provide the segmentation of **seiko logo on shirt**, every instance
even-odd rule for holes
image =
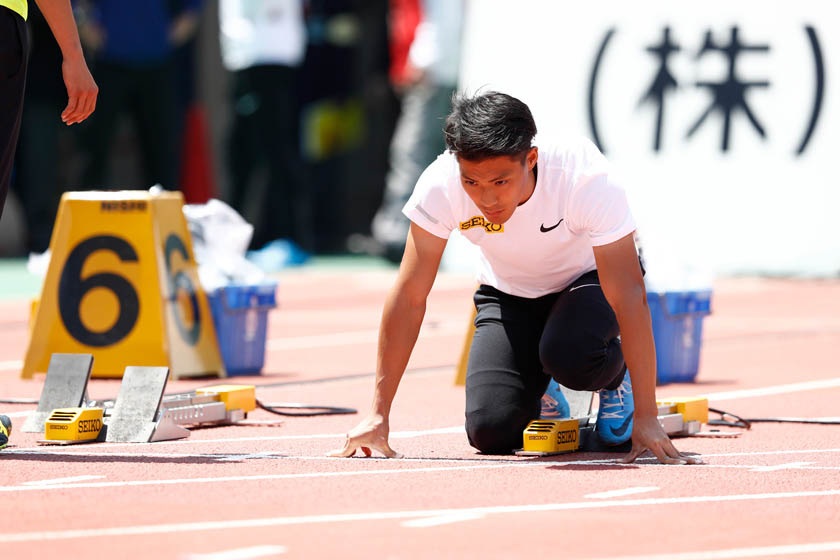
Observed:
[[[464,231],[476,227],[483,227],[487,233],[504,233],[504,228],[503,224],[496,224],[488,221],[482,216],[475,216],[468,220],[460,223],[460,230]]]

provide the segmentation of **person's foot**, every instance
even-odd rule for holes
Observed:
[[[570,417],[570,407],[557,382],[552,378],[542,398],[541,405],[541,413],[540,418],[548,420],[561,419]]]
[[[632,389],[629,372],[625,370],[624,378],[620,386],[614,390],[602,389],[599,393],[600,402],[597,417],[596,430],[601,440],[608,445],[618,445],[627,441],[632,436],[634,406]]]
[[[12,426],[11,420],[5,415],[0,415],[0,449],[3,449],[8,443],[11,432]]]

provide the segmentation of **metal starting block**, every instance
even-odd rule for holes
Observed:
[[[39,433],[44,432],[46,419],[51,415],[54,409],[65,407],[81,407],[87,402],[87,387],[93,363],[93,356],[89,354],[68,354],[54,353],[51,357],[42,391],[36,411],[29,414],[21,429],[22,432],[33,433]]]
[[[546,456],[579,451],[585,438],[594,436],[595,416],[591,414],[583,417],[554,420],[532,420],[523,432],[523,448],[514,453],[519,456]],[[674,437],[694,435],[699,432],[702,424],[708,422],[708,399],[693,397],[657,401],[659,422],[667,434]]]
[[[170,374],[167,367],[138,367],[130,366],[125,369],[118,396],[115,400],[88,401],[85,390],[89,379],[93,358],[88,354],[83,361],[76,355],[61,355],[55,354],[51,361],[38,409],[29,416],[25,425],[30,427],[30,432],[45,432],[45,438],[38,443],[62,445],[98,441],[128,443],[154,442],[189,437],[190,433],[184,426],[232,424],[244,419],[248,413],[256,408],[255,387],[243,385],[221,385],[204,388],[187,394],[163,395]]]

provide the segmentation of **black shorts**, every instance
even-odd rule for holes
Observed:
[[[0,6],[0,217],[2,212],[9,186],[16,147],[20,131],[29,44],[26,24],[21,16],[4,6]]]
[[[480,286],[474,297],[477,313],[475,322],[476,328],[470,352],[466,380],[466,428],[471,445],[485,453],[508,453],[522,446],[522,433],[528,422],[539,417],[541,398],[551,377],[570,389],[596,391],[604,388],[615,389],[621,384],[625,369],[617,320],[600,287],[597,270],[581,276],[561,292],[533,299],[513,296],[486,285]]]

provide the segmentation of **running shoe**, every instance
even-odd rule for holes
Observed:
[[[629,371],[626,369],[624,378],[620,386],[614,390],[603,389],[598,392],[600,401],[597,418],[596,430],[601,440],[608,445],[619,445],[629,440],[632,434],[634,409],[633,395]]]
[[[7,446],[11,434],[12,426],[11,420],[8,417],[4,415],[0,415],[0,450]]]
[[[551,379],[541,401],[541,419],[552,420],[561,419],[570,417],[570,407],[557,381]]]

